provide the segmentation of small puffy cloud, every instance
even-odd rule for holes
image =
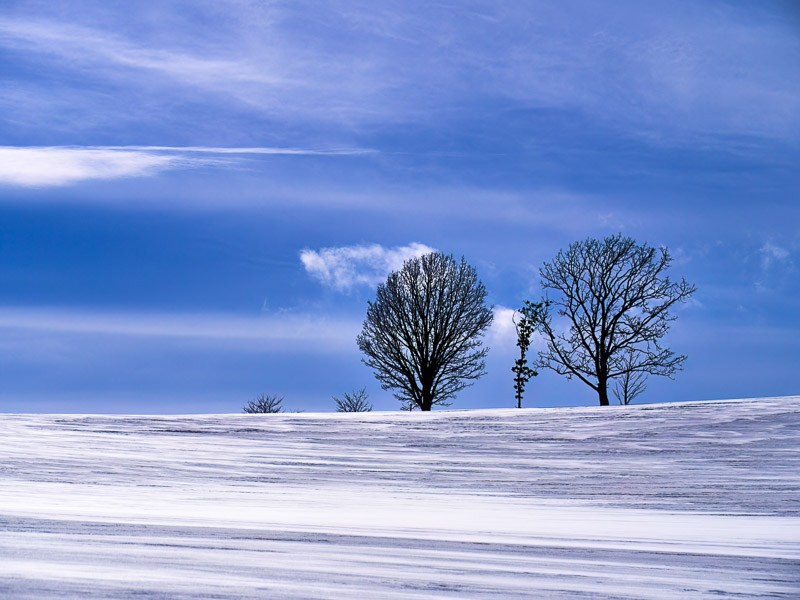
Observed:
[[[377,244],[324,248],[317,251],[308,249],[301,251],[300,258],[307,272],[325,285],[339,291],[346,291],[360,285],[375,286],[384,281],[389,273],[400,269],[405,261],[437,250],[422,243],[412,243],[408,245],[389,248]]]
[[[790,255],[789,251],[770,242],[766,242],[759,250],[761,257],[761,265],[763,269],[767,269],[776,263],[786,261]]]
[[[497,352],[504,354],[518,352],[517,347],[517,334],[514,319],[517,312],[513,309],[500,305],[496,305],[493,310],[494,318],[492,325],[486,334],[486,344],[491,347],[493,352]],[[538,332],[534,332],[532,336],[528,359],[532,360],[536,352],[545,349],[546,345],[545,341]]]

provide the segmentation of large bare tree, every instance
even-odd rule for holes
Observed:
[[[447,405],[457,392],[468,386],[485,373],[485,357],[489,348],[482,347],[480,337],[493,321],[492,308],[485,306],[486,290],[477,277],[476,270],[463,260],[456,262],[452,256],[434,252],[406,261],[401,269],[390,274],[385,283],[378,286],[375,301],[369,303],[362,331],[356,342],[365,356],[364,363],[372,368],[383,389],[391,389],[407,409],[415,406],[429,412],[434,405]]]
[[[665,273],[672,262],[667,248],[654,248],[618,234],[601,240],[591,239],[573,243],[540,269],[541,285],[553,307],[569,328],[563,334],[553,324],[552,310],[539,323],[539,328],[548,343],[546,351],[540,352],[536,366],[550,369],[569,378],[576,377],[598,392],[600,405],[609,405],[608,386],[610,381],[635,374],[671,376],[681,368],[686,356],[678,355],[661,345],[661,338],[668,332],[670,324],[676,317],[668,312],[676,303],[685,301],[697,288],[683,280],[673,283]]]

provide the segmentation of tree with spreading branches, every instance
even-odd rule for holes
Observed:
[[[608,386],[610,381],[639,374],[672,377],[687,359],[660,344],[675,317],[670,311],[678,302],[684,302],[696,291],[696,287],[684,281],[672,282],[665,272],[673,262],[666,247],[654,248],[619,234],[600,240],[590,238],[572,244],[540,269],[541,285],[557,314],[568,328],[563,333],[553,321],[552,311],[547,310],[537,326],[547,342],[547,349],[541,352],[535,366],[550,369],[569,378],[576,377],[597,392],[601,406],[609,405]]]
[[[391,389],[406,409],[416,407],[429,412],[434,405],[447,406],[456,393],[470,385],[485,373],[485,358],[489,349],[482,346],[480,338],[493,321],[493,309],[484,305],[487,293],[476,272],[463,258],[458,262],[450,255],[434,252],[406,261],[401,269],[390,274],[385,283],[379,284],[374,302],[369,302],[363,329],[357,339],[358,346],[365,355],[363,362],[373,370],[383,389]]]
[[[372,411],[373,405],[368,400],[368,394],[365,387],[349,392],[345,392],[342,398],[333,397],[336,407],[337,412],[367,412]]]

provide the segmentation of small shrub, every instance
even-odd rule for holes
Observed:
[[[254,399],[249,401],[243,408],[243,413],[263,413],[270,414],[283,412],[282,403],[285,397],[275,394],[261,394]]]
[[[367,401],[368,397],[365,386],[350,393],[344,393],[342,400],[334,396],[333,399],[336,403],[336,407],[337,412],[367,412],[372,411],[373,405]]]

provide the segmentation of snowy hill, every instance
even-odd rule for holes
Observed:
[[[781,398],[623,407],[453,411],[404,413],[175,416],[102,416],[0,415],[0,598],[523,598],[800,598],[800,397]]]

